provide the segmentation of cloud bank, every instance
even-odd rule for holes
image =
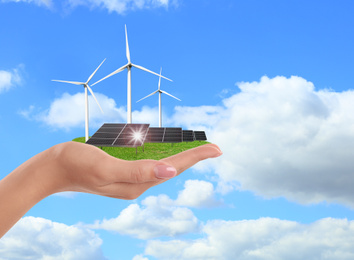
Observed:
[[[353,259],[354,255],[354,248],[352,247],[354,240],[354,221],[349,221],[345,219],[338,219],[326,218],[307,225],[291,221],[281,220],[273,218],[262,218],[255,220],[233,221],[214,220],[207,222],[203,228],[204,237],[197,239],[187,241],[183,240],[174,240],[166,241],[154,240],[148,241],[145,250],[145,254],[162,260],[166,259],[171,260],[177,259],[192,260],[200,259],[249,260],[263,259],[272,260],[286,259],[297,260],[307,259],[338,260]]]
[[[62,259],[71,260],[106,260],[101,250],[102,240],[93,231],[79,227],[66,225],[61,223],[53,222],[47,219],[31,217],[23,217],[0,241],[0,260],[10,259],[15,260],[20,260],[24,259],[33,260],[43,260],[47,259],[56,260]]]
[[[141,239],[149,239],[164,236],[172,237],[184,234],[198,231],[199,225],[198,220],[190,209],[174,206],[172,201],[167,195],[160,195],[158,196],[152,196],[148,197],[142,201],[142,208],[137,204],[132,204],[122,211],[118,217],[100,222],[95,223],[95,224],[89,227],[93,228],[114,231],[124,235],[129,235]]]
[[[313,84],[300,77],[294,77],[287,78],[278,76],[274,78],[263,77],[257,82],[242,82],[237,84],[241,92],[223,100],[223,106],[177,107],[173,118],[177,125],[182,125],[192,129],[206,129],[209,140],[219,145],[224,153],[219,159],[206,161],[207,166],[213,168],[220,178],[221,183],[236,183],[238,188],[242,190],[250,190],[264,197],[283,197],[306,204],[324,201],[339,203],[354,207],[354,196],[352,189],[354,182],[354,124],[354,91],[333,92],[329,90],[316,90]]]
[[[141,239],[148,239],[166,236],[173,237],[191,233],[199,232],[200,225],[199,221],[188,207],[198,207],[196,208],[217,206],[222,203],[216,200],[213,186],[210,182],[195,180],[188,180],[185,184],[185,189],[181,191],[176,200],[173,200],[166,195],[162,194],[158,196],[150,196],[146,198],[141,202],[141,206],[136,203],[130,205],[126,208],[115,218],[98,221],[92,225],[87,226],[94,229],[102,229],[117,232],[123,235],[129,235]],[[197,194],[203,194],[198,198]]]

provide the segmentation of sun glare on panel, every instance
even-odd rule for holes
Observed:
[[[142,133],[139,131],[135,132],[133,132],[133,137],[134,141],[141,141],[142,139]]]

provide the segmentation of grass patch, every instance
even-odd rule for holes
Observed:
[[[133,160],[151,159],[158,160],[174,155],[183,151],[209,143],[210,142],[204,141],[196,141],[192,142],[185,142],[170,144],[172,143],[144,143],[144,152],[142,147],[138,147],[136,155],[136,148],[114,147],[102,147],[102,150],[106,152],[110,155],[120,159],[128,160],[135,161]],[[85,143],[85,137],[80,137],[72,140],[78,142]]]

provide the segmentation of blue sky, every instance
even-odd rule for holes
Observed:
[[[162,100],[164,125],[205,130],[210,141],[219,145],[224,153],[222,157],[200,163],[177,178],[153,188],[134,201],[125,201],[85,194],[66,193],[50,196],[35,206],[0,242],[0,259],[138,259],[353,259],[354,219],[353,173],[354,117],[353,113],[354,23],[352,1],[304,0],[193,1],[179,0],[63,0],[0,0],[0,161],[2,178],[30,157],[54,145],[84,135],[83,87],[50,81],[54,79],[85,81],[101,62],[107,58],[90,83],[100,79],[126,63],[124,29],[126,23],[132,62],[157,72],[162,68],[162,74],[174,81],[162,81],[161,88],[182,100],[181,102],[166,96]],[[104,115],[90,97],[90,134],[94,133],[103,122],[124,122],[126,118],[126,71],[91,87],[104,111]],[[136,101],[157,89],[158,77],[132,68],[132,85],[133,122],[158,124],[158,99],[155,95],[136,104]]]

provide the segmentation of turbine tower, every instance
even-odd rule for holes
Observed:
[[[103,111],[91,88],[90,88],[88,84],[97,71],[106,59],[105,58],[102,62],[90,76],[86,82],[67,81],[61,80],[51,80],[53,81],[67,83],[76,85],[80,85],[84,86],[85,92],[85,141],[86,143],[89,138],[89,120],[88,101],[88,91],[86,90],[89,90],[96,102],[103,114]]]
[[[142,66],[131,63],[129,47],[128,43],[127,28],[125,24],[125,28],[126,48],[126,56],[128,63],[125,65],[119,68],[110,74],[91,85],[93,86],[98,83],[105,79],[106,79],[124,70],[125,69],[127,69],[127,119],[127,123],[132,123],[132,116],[131,95],[131,68],[134,67],[145,71],[156,75],[171,81],[173,81],[165,77],[154,72],[143,67]]]
[[[161,81],[161,75],[162,69],[161,67],[160,71],[158,87],[158,90],[157,90],[143,98],[137,101],[138,102],[139,102],[144,99],[157,93],[159,93],[159,127],[162,127],[162,111],[161,98],[161,94],[163,93],[172,97],[180,101],[182,101],[181,100],[166,92],[160,89]]]

